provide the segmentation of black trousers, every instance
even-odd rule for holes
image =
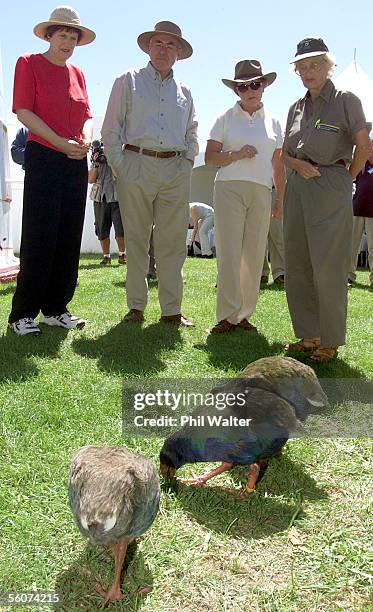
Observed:
[[[87,188],[87,160],[70,160],[66,155],[32,141],[26,144],[25,159],[25,172],[21,244],[20,253],[20,268],[9,321],[11,323],[25,317],[35,318],[41,310],[47,316],[63,314],[73,296],[77,280],[80,250],[84,219]]]

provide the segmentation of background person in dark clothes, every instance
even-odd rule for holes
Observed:
[[[17,132],[16,136],[11,145],[11,154],[13,161],[17,164],[22,166],[23,170],[25,170],[24,159],[25,161],[25,152],[26,144],[28,133],[28,129],[22,126]]]
[[[373,129],[370,133],[371,151],[370,155],[363,169],[356,178],[356,190],[353,199],[354,223],[353,222],[352,254],[351,267],[349,275],[349,285],[353,284],[356,278],[356,273],[357,261],[363,232],[365,229],[367,239],[369,255],[370,281],[370,289],[373,290]]]

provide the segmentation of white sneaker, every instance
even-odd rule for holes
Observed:
[[[29,335],[27,334],[39,335],[41,334],[41,330],[35,322],[33,318],[30,317],[20,318],[17,322],[9,323],[9,328],[13,330],[17,335],[22,336]]]
[[[51,326],[58,326],[68,330],[76,328],[80,329],[85,326],[86,321],[77,317],[67,311],[57,316],[46,316],[40,313],[40,323],[42,323]]]

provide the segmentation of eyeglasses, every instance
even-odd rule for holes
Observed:
[[[307,65],[300,66],[296,66],[295,69],[295,73],[301,76],[305,74],[307,72],[320,72],[325,62],[325,60],[322,61],[318,62],[313,62]]]
[[[251,89],[255,91],[259,89],[263,84],[263,81],[254,81],[250,83],[244,83],[236,85],[236,90],[242,93],[248,91],[246,90]]]

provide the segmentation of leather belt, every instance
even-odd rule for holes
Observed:
[[[143,148],[135,146],[130,144],[126,144],[125,149],[141,154],[158,158],[169,158],[181,155],[181,151],[156,151]]]
[[[340,165],[346,167],[346,164],[344,160],[343,159],[339,159],[333,164],[327,164],[327,165],[327,166]],[[319,166],[326,165],[326,164],[321,164],[318,163],[313,161],[313,160],[307,158],[303,160],[306,161],[311,164],[315,166]]]

